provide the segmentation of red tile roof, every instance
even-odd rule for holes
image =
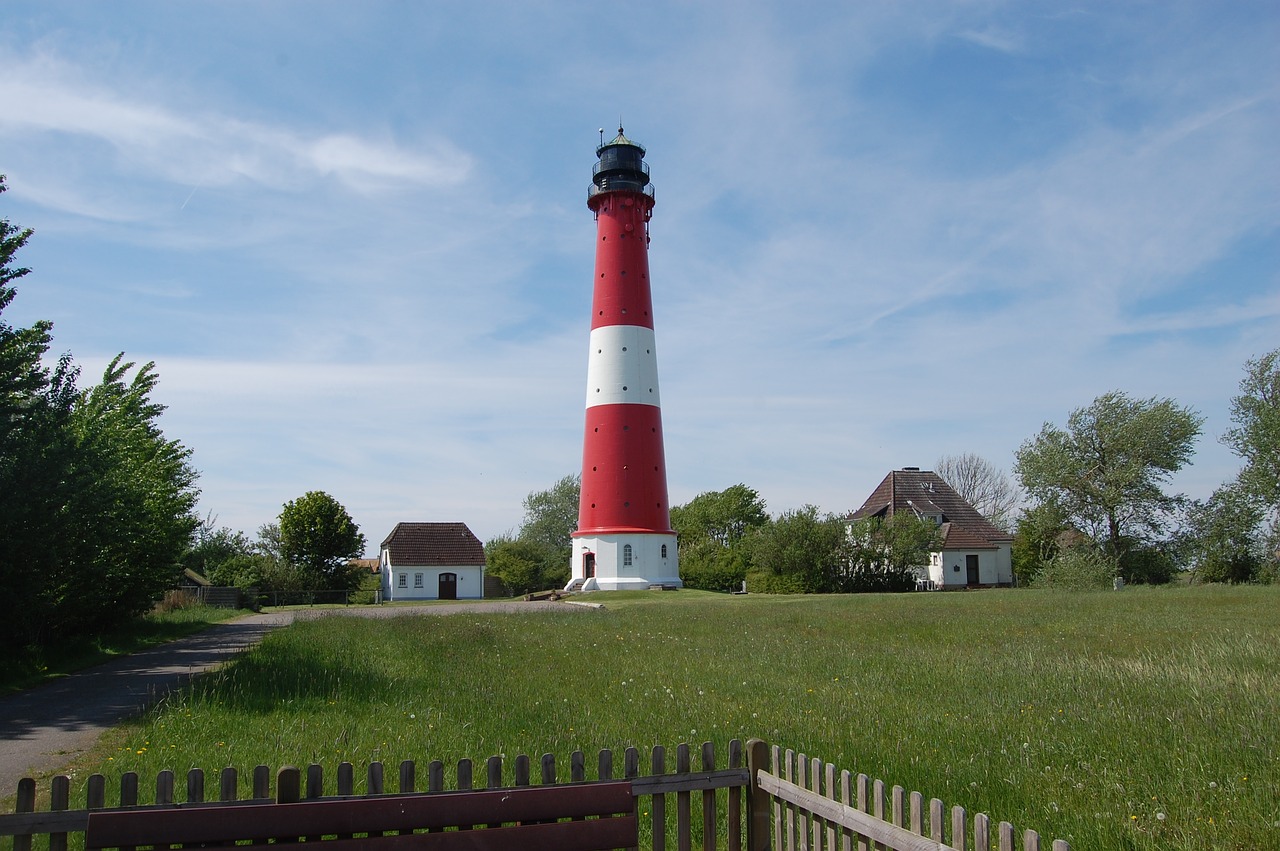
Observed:
[[[941,515],[945,549],[968,549],[993,548],[999,543],[1012,541],[1012,536],[994,526],[934,472],[909,468],[890,472],[859,509],[848,517],[852,520],[878,516],[887,518],[899,511],[911,511],[919,515]]]
[[[390,551],[390,564],[394,566],[483,566],[485,562],[483,544],[463,522],[400,522],[381,544],[381,549]]]

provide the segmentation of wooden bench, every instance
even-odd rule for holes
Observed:
[[[593,783],[300,801],[295,803],[201,805],[90,812],[85,836],[87,849],[217,845],[249,841],[235,848],[264,848],[273,843],[318,842],[326,846],[319,851],[351,851],[364,848],[387,851],[398,848],[463,849],[589,851],[635,847],[638,843],[638,824],[630,781],[606,781]]]

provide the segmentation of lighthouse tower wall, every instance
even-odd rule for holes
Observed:
[[[588,204],[596,216],[596,249],[586,391],[582,473],[578,529],[574,534],[570,586],[581,580],[586,589],[616,590],[661,585],[680,585],[675,534],[670,525],[654,324],[648,264],[648,226],[654,202],[641,147],[623,136],[620,128],[617,139],[601,145]]]

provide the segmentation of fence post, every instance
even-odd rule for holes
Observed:
[[[296,803],[300,801],[302,796],[301,770],[294,766],[284,766],[277,772],[276,785],[276,803]]]
[[[749,774],[747,851],[769,851],[771,834],[770,815],[770,801],[768,793],[763,790],[759,784],[758,776],[761,771],[769,771],[769,748],[766,742],[757,738],[750,738],[747,744],[747,762]]]
[[[18,785],[15,810],[16,813],[33,813],[35,808],[37,788],[33,778],[21,778]],[[14,835],[13,842],[14,851],[30,851],[32,844],[32,835],[28,834]]]

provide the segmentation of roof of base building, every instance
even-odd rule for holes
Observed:
[[[888,518],[901,511],[908,511],[920,516],[941,516],[945,549],[988,548],[1011,540],[1012,536],[996,527],[962,497],[937,473],[910,467],[890,472],[859,509],[848,517],[853,520],[875,517]]]
[[[455,566],[472,565],[483,566],[485,562],[483,544],[463,522],[400,522],[381,543],[381,549],[389,552],[389,564],[403,566]]]

